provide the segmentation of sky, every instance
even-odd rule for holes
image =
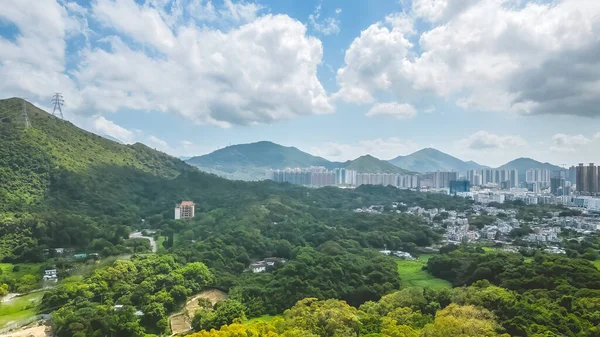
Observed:
[[[175,156],[203,155],[228,145],[268,140],[337,161],[369,154],[386,160],[430,146],[462,159],[496,167],[520,156],[561,165],[600,161],[600,1],[584,0],[301,0],[0,0],[0,97],[23,97],[50,112],[53,92],[64,94],[64,118],[85,129],[129,143],[141,142]]]

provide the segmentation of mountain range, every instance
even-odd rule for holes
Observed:
[[[293,147],[287,147],[268,141],[228,146],[208,154],[191,158],[185,161],[204,171],[216,174],[230,179],[243,180],[258,180],[263,178],[267,169],[279,169],[300,167],[323,166],[329,169],[338,168],[352,169],[362,173],[396,173],[407,174],[440,171],[454,171],[464,174],[469,170],[476,169],[486,169],[490,167],[471,161],[465,161],[435,149],[431,148],[426,148],[405,156],[399,156],[387,161],[376,158],[370,155],[365,155],[353,160],[342,162],[330,161],[324,158],[312,155]],[[498,167],[504,169],[518,169],[522,180],[524,179],[526,169],[541,168],[552,170],[560,170],[560,167],[547,163],[542,163],[529,158],[520,158]]]
[[[399,156],[393,159],[389,160],[389,162],[396,166],[404,168],[411,171],[422,172],[449,171],[466,172],[467,170],[490,168],[472,161],[464,161],[435,149],[431,148],[426,148],[405,156]]]
[[[524,158],[522,157],[511,161],[499,167],[501,169],[517,169],[519,172],[519,181],[526,181],[526,171],[529,169],[538,168],[543,169],[547,169],[551,171],[564,170],[560,167],[547,162],[543,163],[538,161],[536,161],[530,158]]]
[[[341,162],[333,162],[321,157],[311,155],[294,147],[287,147],[267,141],[261,141],[256,143],[233,145],[217,150],[209,154],[190,158],[186,162],[199,168],[204,171],[222,176],[230,179],[249,180],[258,180],[264,178],[266,169],[277,169],[318,166],[323,166],[329,169],[338,168],[344,168],[353,169],[359,172],[378,173],[407,173],[406,170],[369,155],[363,156],[351,161]]]

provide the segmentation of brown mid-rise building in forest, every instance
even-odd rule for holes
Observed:
[[[194,217],[195,215],[195,205],[193,201],[182,201],[181,204],[176,205],[175,210],[175,219],[190,219]]]

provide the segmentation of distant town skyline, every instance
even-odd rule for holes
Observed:
[[[94,133],[106,135],[125,143],[141,142],[175,156],[198,156],[228,145],[268,140],[335,161],[343,161],[367,154],[386,160],[430,146],[458,158],[494,167],[521,156],[568,167],[580,163],[600,163],[600,53],[598,49],[600,1],[578,0],[383,0],[378,2],[355,0],[136,0],[8,0],[0,14],[0,91],[6,97],[23,97],[48,111],[52,111],[50,99],[56,91],[64,95],[64,118]]]

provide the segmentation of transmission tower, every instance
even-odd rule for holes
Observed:
[[[27,107],[25,98],[23,98],[22,101],[22,113],[25,125],[26,128],[32,127],[27,113]]]
[[[60,118],[63,119],[64,119],[63,113],[61,108],[64,104],[64,102],[63,95],[60,93],[55,93],[51,101],[54,105],[53,112],[52,114],[55,115],[56,111],[58,110],[60,114]]]

